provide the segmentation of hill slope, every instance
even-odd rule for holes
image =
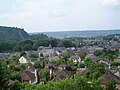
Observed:
[[[13,40],[17,40],[28,39],[29,37],[28,33],[24,31],[24,29],[17,28],[13,27],[10,27],[0,26],[0,39],[4,39]]]

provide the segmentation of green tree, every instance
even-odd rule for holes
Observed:
[[[23,50],[28,51],[28,50],[32,50],[32,45],[30,44],[25,44],[25,46],[23,46]]]
[[[77,46],[70,40],[64,40],[60,42],[59,46],[66,47],[67,48],[68,47],[72,47]]]
[[[109,80],[107,83],[106,90],[118,90],[116,88],[116,84],[115,80]]]
[[[61,59],[57,60],[51,60],[50,62],[57,66],[60,65],[60,64],[65,62],[65,60]]]
[[[20,55],[21,56],[27,55],[26,54],[26,52],[24,51],[22,51]]]
[[[86,53],[84,52],[79,52],[78,55],[81,59],[81,60],[85,59]]]
[[[85,63],[79,63],[78,66],[80,68],[85,68]]]
[[[11,61],[16,62],[18,63],[19,61],[19,56],[13,56],[11,59],[10,57]]]
[[[98,56],[102,58],[106,58],[111,61],[115,61],[113,60],[115,59],[118,57],[119,51],[117,50],[113,51],[111,50],[104,50],[100,51],[96,51],[95,50],[94,55]]]
[[[40,56],[37,54],[30,54],[29,57],[32,58],[38,58]]]
[[[15,80],[11,88],[9,89],[12,90],[21,90],[20,87],[21,87],[21,83],[17,80]]]
[[[30,35],[30,38],[33,40],[38,40],[46,38],[48,38],[48,36],[43,34],[44,33],[39,34],[41,33],[37,34],[34,34]]]
[[[0,44],[0,52],[11,51],[12,50],[12,46],[10,42],[8,41],[1,41]]]
[[[40,45],[38,41],[36,41],[38,40],[34,41],[32,48],[33,50],[37,50]]]
[[[18,72],[14,71],[10,73],[10,79],[15,80],[20,80],[21,76],[20,78],[20,72]]]
[[[14,52],[22,51],[22,46],[20,45],[16,45],[13,49]]]
[[[45,82],[49,81],[50,80],[49,75],[49,70],[43,70],[45,69],[41,70],[38,72],[38,73],[40,80],[45,80]]]
[[[0,90],[7,90],[8,88],[8,78],[7,74],[8,70],[7,72],[7,67],[0,62]]]
[[[61,54],[62,58],[66,60],[70,58],[70,53],[68,52],[64,52]]]
[[[49,41],[49,45],[50,43],[52,47],[57,47],[57,39],[53,39]]]
[[[19,67],[21,71],[25,70],[26,66],[25,64],[19,64]]]
[[[96,80],[100,77],[105,73],[105,69],[104,65],[100,63],[96,63],[91,61],[88,59],[86,60],[85,61],[85,65],[86,65],[88,69],[86,73],[85,72],[85,76],[87,79],[93,81],[91,80]]]
[[[37,69],[42,69],[42,67],[40,63],[36,62],[35,61],[34,67]]]
[[[116,67],[120,66],[120,62],[113,62],[112,61],[111,66],[118,66]]]

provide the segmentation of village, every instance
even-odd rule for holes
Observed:
[[[120,0],[0,0],[0,90],[120,90]]]
[[[85,40],[84,42],[84,46],[82,47],[57,47],[52,47],[51,43],[50,45],[46,47],[45,46],[41,46],[36,50],[38,51],[32,51],[34,50],[20,52],[10,53],[0,53],[0,58],[3,59],[9,69],[9,87],[12,87],[14,80],[17,80],[22,83],[27,82],[31,84],[45,84],[48,82],[55,82],[63,80],[67,78],[74,77],[75,74],[82,76],[89,74],[88,77],[89,78],[90,73],[89,75],[90,68],[93,68],[94,66],[94,65],[89,67],[88,61],[91,64],[89,65],[95,64],[99,64],[95,68],[99,67],[99,65],[100,63],[100,66],[102,71],[96,75],[98,75],[98,76],[93,76],[92,79],[87,81],[90,83],[92,82],[90,81],[96,78],[98,79],[99,76],[102,78],[101,82],[101,86],[105,88],[106,88],[107,83],[110,79],[115,80],[116,84],[116,87],[120,90],[120,52],[119,54],[120,48],[120,43],[114,41],[104,42],[93,40]],[[96,71],[93,71],[93,73],[96,73]],[[97,45],[93,45],[96,43],[97,43]],[[104,66],[101,67],[101,64],[102,65]]]

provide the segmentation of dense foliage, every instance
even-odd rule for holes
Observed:
[[[116,84],[115,80],[110,79],[107,83],[107,85],[106,90],[118,90],[116,88]]]
[[[7,90],[8,88],[8,77],[7,68],[4,64],[3,66],[3,63],[0,62],[0,90]]]
[[[16,52],[21,51],[36,50],[40,47],[38,46],[49,46],[50,43],[52,47],[58,47],[56,46],[65,47],[63,46],[68,47],[72,47],[76,45],[70,40],[66,40],[69,42],[64,42],[66,41],[62,40],[51,38],[42,38],[44,39],[32,40],[21,40],[17,41],[5,40],[0,41],[0,52],[9,52],[7,51],[12,52],[12,51]]]
[[[29,37],[28,33],[24,31],[24,29],[13,27],[8,27],[0,26],[0,39],[14,40],[28,39],[29,39]]]
[[[14,89],[21,90],[34,90],[32,89],[37,90],[72,90],[70,89],[75,90],[102,90],[102,87],[100,86],[100,82],[93,82],[89,83],[83,78],[78,75],[75,75],[74,78],[69,78],[68,80],[68,78],[64,80],[62,80],[58,82],[50,82],[46,84],[39,85],[35,85],[26,83],[22,83],[22,84],[18,82],[16,83],[14,83],[13,88],[12,86],[11,90],[16,90]]]
[[[43,34],[42,32],[41,34],[39,33],[37,34],[31,34],[30,37],[31,40],[37,40],[41,39],[48,38],[48,36]]]
[[[110,50],[104,50],[102,51],[96,51],[95,50],[94,55],[98,56],[102,58],[105,58],[111,61],[115,61],[113,60],[116,59],[118,57],[119,53],[119,51],[117,50],[114,51]]]

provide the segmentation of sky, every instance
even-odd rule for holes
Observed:
[[[103,29],[106,30],[111,29],[109,30],[116,29],[120,29],[120,0],[0,0],[0,26],[7,26],[23,28],[28,32],[37,32],[64,31],[83,30],[99,30]]]

